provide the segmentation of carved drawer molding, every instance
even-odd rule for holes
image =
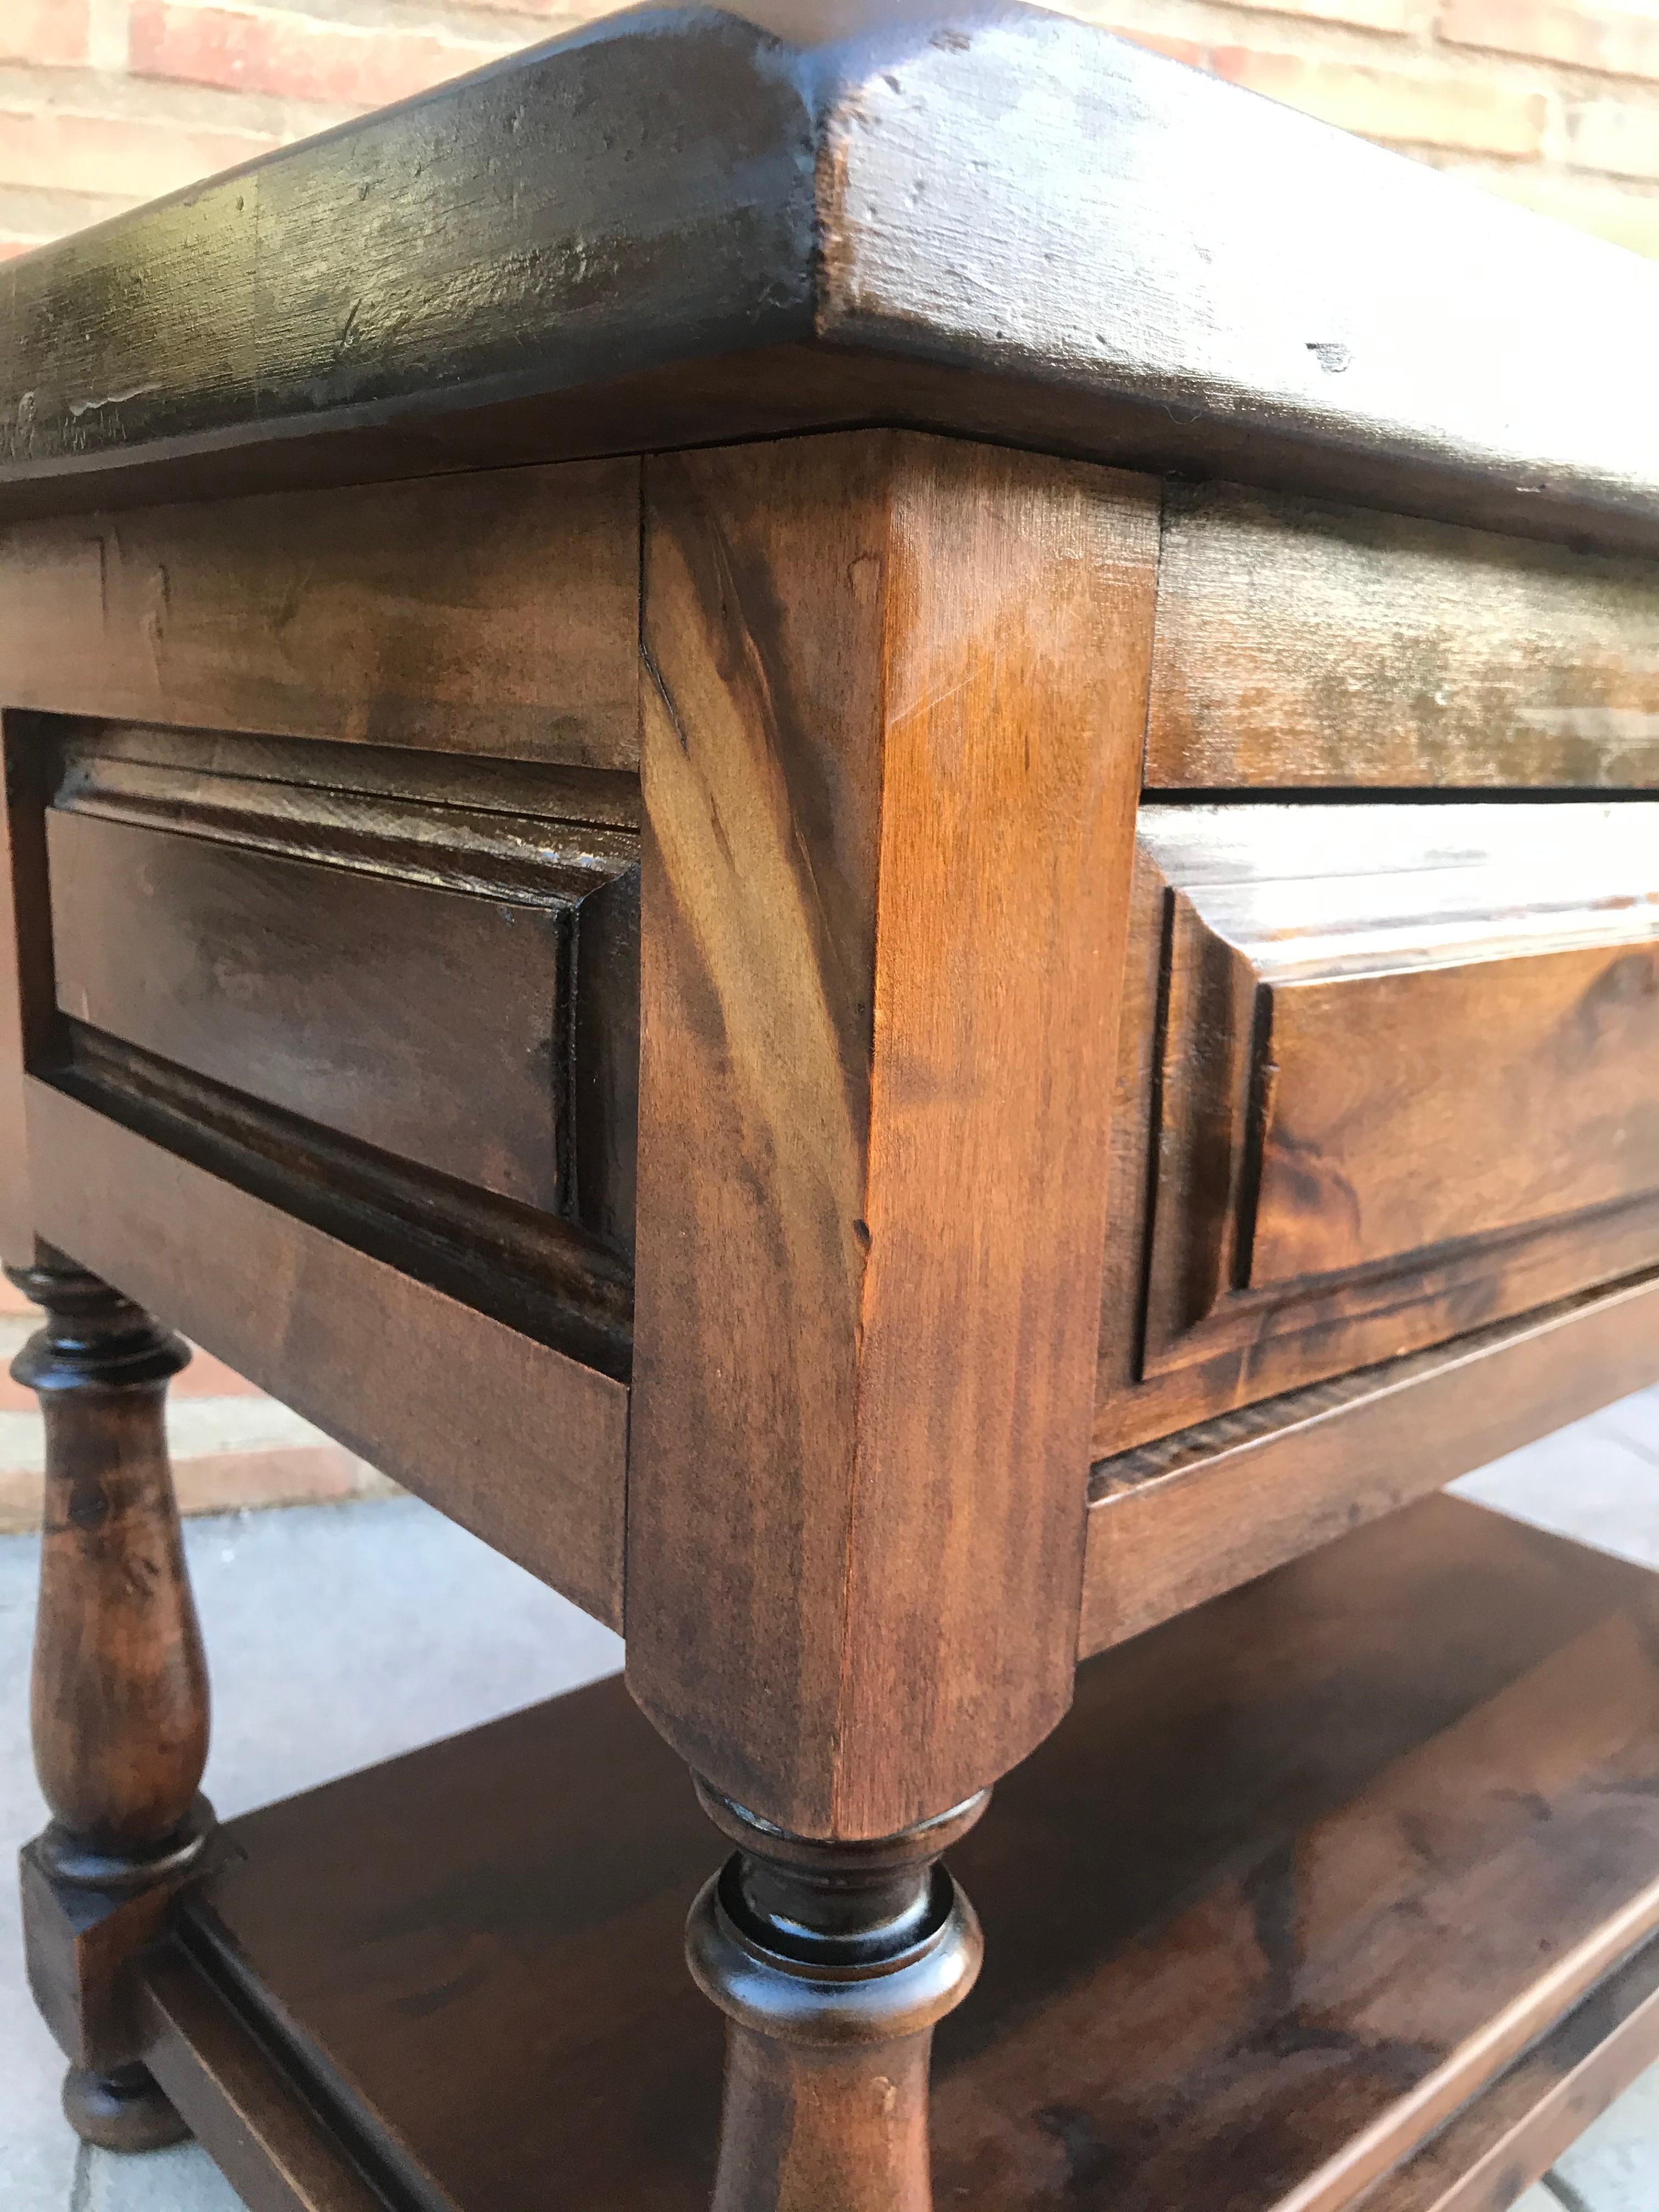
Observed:
[[[1102,1449],[1115,1449],[1311,1381],[1419,1348],[1628,1273],[1659,1256],[1659,805],[1637,802],[1147,806],[1141,817],[1117,1173],[1131,1219],[1139,1187],[1138,1267],[1118,1261],[1106,1310]]]

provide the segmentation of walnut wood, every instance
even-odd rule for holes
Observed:
[[[486,1316],[620,1382],[628,1373],[632,1282],[628,1261],[568,1221],[499,1198],[273,1109],[74,1022],[65,1022],[47,1079],[52,1089],[115,1120],[151,1143]]]
[[[1651,787],[1659,781],[1659,672],[1650,647],[1659,626],[1659,566],[1327,503],[1285,499],[1220,484],[1171,488],[1165,507],[1153,700],[1146,776],[1150,787]]]
[[[47,817],[58,1006],[82,1021],[308,1120],[546,1212],[563,1212],[570,1188],[572,993],[580,907],[550,898],[511,902],[226,848],[206,841],[53,812]]]
[[[1659,1133],[1649,1072],[1659,1047],[1659,902],[1653,869],[1659,811],[1649,801],[1613,804],[1148,805],[1141,810],[1111,1206],[1126,1248],[1112,1255],[1103,1315],[1097,1450],[1116,1451],[1316,1380],[1404,1353],[1636,1271],[1659,1253]]]
[[[1636,2078],[1659,2058],[1659,1946],[1649,1942],[1502,2077],[1478,2106],[1456,2117],[1365,2199],[1368,2212],[1509,2212],[1534,2176],[1547,2169]]]
[[[935,2033],[933,2150],[937,2199],[1004,2212],[1058,2212],[1087,2197],[1150,2212],[1224,2203],[1235,2212],[1289,2212],[1317,2175],[1323,2205],[1356,2206],[1376,2179],[1366,2146],[1385,2138],[1402,2174],[1436,2137],[1447,2090],[1466,2100],[1449,2120],[1468,2169],[1516,2136],[1528,2180],[1553,2153],[1550,2100],[1595,2051],[1612,2078],[1643,2057],[1640,1972],[1659,1974],[1653,1940],[1659,1727],[1652,1577],[1468,1505],[1429,1500],[1084,1665],[1075,1707],[950,1854],[988,1936],[980,1984]],[[400,2203],[508,2212],[546,2191],[661,2212],[706,2207],[715,2168],[722,2023],[679,1966],[674,1933],[715,1854],[681,1767],[612,1680],[233,1824],[238,1850],[186,1904],[167,2002],[179,2019],[179,1975],[224,1990],[231,2016],[167,2041],[170,2086],[191,2066],[248,2082],[259,2050],[230,2024],[253,2006],[265,2037],[258,2131],[276,2133],[272,2065],[304,2089],[289,2097]],[[294,2201],[252,2186],[245,2137],[198,2105],[191,2116],[258,2212]]]
[[[143,1942],[155,1932],[157,1908],[199,1861],[210,1816],[197,1794],[207,1753],[209,1705],[206,1665],[184,1556],[165,1439],[163,1403],[167,1380],[188,1362],[188,1348],[97,1279],[50,1252],[34,1267],[8,1271],[47,1318],[13,1364],[13,1376],[39,1394],[46,1425],[46,1491],[40,1591],[31,1689],[33,1759],[52,1822],[25,1855],[25,1933],[31,1981],[48,2021],[72,2061],[64,2094],[66,2115],[85,2139],[110,2148],[141,2149],[179,2138],[185,2128],[139,2063],[143,2041],[131,2014],[130,1984]]]
[[[227,731],[347,740],[631,771],[638,764],[638,464],[619,460],[447,477],[403,485],[204,501],[124,515],[40,522],[0,534],[0,664],[7,706]]]
[[[1314,1385],[1097,1462],[1092,1475],[1079,1651],[1099,1651],[1209,1599],[1659,1379],[1659,1279],[1653,1275],[1455,1340],[1443,1346],[1358,1371],[1339,1382]]]
[[[1148,470],[1234,477],[1550,535],[1659,544],[1659,465],[1647,367],[1659,349],[1659,283],[1640,261],[1209,78],[1036,8],[939,4],[635,10],[28,257],[0,275],[0,403],[6,511],[434,471],[574,452],[641,451],[879,418],[1068,450]]]
[[[153,1954],[145,1976],[149,2066],[170,2100],[252,2212],[386,2212],[386,2197],[364,2176],[357,2145],[347,2146],[319,2120],[308,2100],[295,2095],[292,2081],[239,2014],[177,1952],[169,1948]]]
[[[0,773],[4,776],[4,805],[0,810],[0,864],[4,869],[4,891],[0,896],[0,1140],[10,1169],[0,1180],[0,1252],[19,1265],[28,1263],[34,1252],[34,1226],[27,1168],[27,1149],[21,1079],[27,1036],[44,1034],[53,1018],[55,990],[52,968],[50,917],[44,841],[38,833],[45,798],[44,765],[38,751],[14,746],[9,740],[15,718],[0,712]]]
[[[927,1826],[872,1844],[827,1845],[779,1834],[713,1791],[702,1790],[706,1810],[738,1848],[722,1873],[703,1886],[687,1923],[687,1955],[694,1979],[727,2018],[726,2077],[713,2212],[929,2212],[933,2202],[928,2134],[929,2069],[933,2027],[969,1994],[983,1950],[975,1914],[939,1860],[982,1815],[984,1795]]]
[[[1148,659],[1156,507],[1146,486],[1091,469],[882,433],[652,462],[647,472],[642,1054],[628,1577],[629,1680],[648,1713],[713,1784],[796,1834],[852,1838],[888,1835],[957,1804],[1004,1771],[1053,1725],[1070,1698],[1093,1352],[1088,1315],[1104,1248],[1104,1121]],[[725,1531],[712,1605],[707,1530]]]
[[[44,744],[49,799],[42,826],[50,881],[55,995],[64,1013],[325,1128],[579,1224],[623,1253],[631,1250],[637,1049],[637,787],[625,781],[480,759],[460,763],[362,748],[255,740],[33,719],[12,738],[20,754]],[[28,1055],[38,1068],[62,1042],[37,1019]]]
[[[7,778],[0,1129],[28,1159],[0,1250],[97,1268],[58,1297],[105,1320],[42,1356],[57,1458],[103,1468],[105,1521],[49,1526],[44,1639],[48,1788],[71,1809],[22,1860],[31,1970],[86,2134],[132,2143],[198,2118],[261,2212],[504,2212],[543,2197],[738,2212],[925,2212],[930,2097],[947,2202],[1346,2212],[1390,2185],[1486,2212],[1650,2033],[1630,1972],[1659,1942],[1659,1601],[1642,1576],[1463,1509],[1401,1506],[1429,1483],[1648,1378],[1659,1247],[1654,623],[1659,610],[1659,278],[1636,261],[1020,0],[746,0],[634,10],[0,270],[0,684]],[[139,1299],[617,1628],[641,1719],[617,1685],[246,1825],[220,1865],[191,1793],[189,1624],[158,1419],[165,1342]],[[708,1863],[682,1761],[740,1846],[690,1925],[707,2003],[674,1973],[675,1928]],[[1009,1793],[961,1849],[993,1939],[977,2005],[971,1917],[931,1861],[992,1783]],[[161,1569],[122,1596],[111,1559],[154,1536]],[[184,1719],[134,1759],[119,1741],[168,1696]]]
[[[620,1627],[628,1396],[624,1385],[182,1157],[36,1079],[27,1082],[30,1156],[40,1230],[142,1298],[165,1308],[193,1339],[611,1626]]]

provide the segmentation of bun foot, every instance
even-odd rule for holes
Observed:
[[[63,2092],[64,2112],[77,2135],[91,2145],[113,2152],[137,2153],[158,2150],[190,2139],[190,2129],[145,2069],[135,2065],[107,2078],[76,2066],[68,2069]]]

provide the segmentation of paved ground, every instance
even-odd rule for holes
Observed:
[[[186,1535],[216,1680],[215,1741],[206,1786],[222,1813],[230,1815],[610,1672],[621,1662],[617,1639],[413,1500],[398,1499],[197,1520]],[[194,2147],[133,2160],[78,2150],[56,2110],[61,2063],[24,1992],[9,1881],[0,1901],[0,2204],[8,2212],[242,2212],[237,2199]],[[1659,1568],[1659,1391],[1631,1400],[1470,1480],[1462,1488],[1482,1501]],[[1607,2115],[1515,2212],[1652,2212],[1659,2206],[1659,2069]],[[0,1537],[0,1863],[42,1820],[27,1756],[24,1687],[33,1601],[36,1540]]]

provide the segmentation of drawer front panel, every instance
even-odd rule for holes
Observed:
[[[1110,1452],[1297,1387],[1409,1352],[1607,1281],[1659,1259],[1659,804],[1149,807],[1142,814],[1116,1165],[1116,1219],[1131,1224],[1107,1295],[1097,1447]]]
[[[610,1375],[625,1376],[629,1361],[638,1054],[637,782],[503,761],[431,762],[349,746],[20,717],[10,732],[15,833],[42,886],[27,913],[46,932],[29,963],[45,979],[27,1034],[29,1073],[277,1206]]]
[[[1522,1227],[1659,1189],[1659,941],[1529,955],[1436,970],[1264,986],[1262,1121],[1254,1228],[1245,1279],[1258,1289],[1406,1257],[1428,1248]]]
[[[47,823],[57,988],[60,1009],[82,1023],[315,1122],[501,1195],[552,1212],[562,1204],[562,1063],[572,926],[568,909],[515,904],[52,810]]]

